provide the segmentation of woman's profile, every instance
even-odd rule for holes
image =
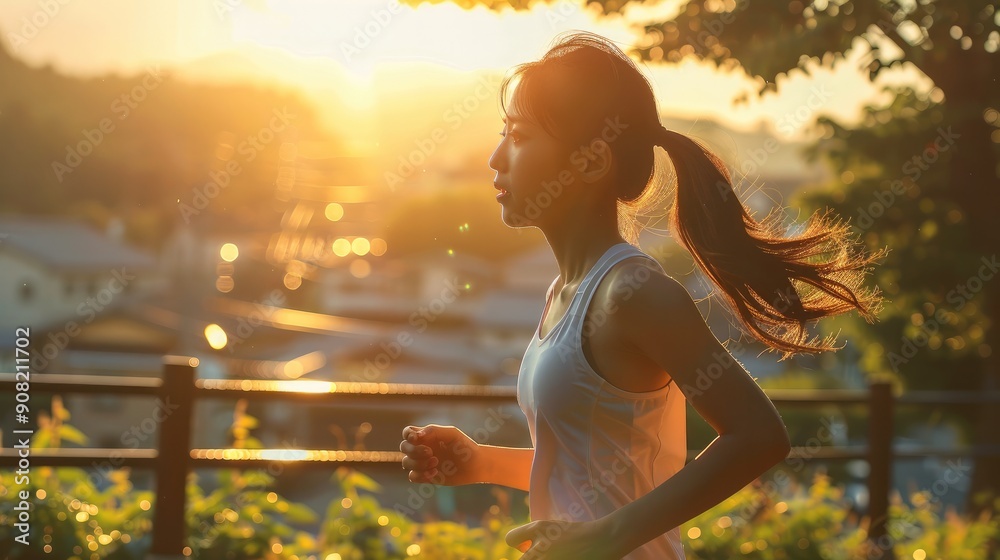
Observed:
[[[661,124],[653,89],[633,61],[611,41],[591,33],[577,32],[563,36],[540,60],[518,66],[504,81],[499,94],[504,120],[503,137],[489,161],[503,221],[511,227],[539,227],[557,260],[559,272],[547,291],[537,329],[524,354],[518,377],[517,400],[527,419],[532,448],[510,448],[478,444],[453,425],[406,426],[400,448],[410,481],[450,485],[494,483],[528,491],[531,522],[508,532],[507,543],[523,550],[525,560],[607,558],[674,560],[685,558],[679,526],[729,497],[783,459],[791,450],[787,432],[775,407],[729,349],[713,335],[686,289],[637,246],[641,217],[658,208],[666,209],[672,234],[689,252],[748,334],[782,356],[836,350],[834,336],[809,338],[808,322],[854,310],[872,322],[881,302],[879,291],[862,287],[865,275],[882,253],[866,254],[849,235],[849,226],[816,214],[793,235],[784,234],[780,211],[758,222],[738,199],[724,163],[702,144]],[[687,402],[720,434],[694,461],[686,463],[685,409]],[[665,150],[677,181],[655,162],[657,149]]]

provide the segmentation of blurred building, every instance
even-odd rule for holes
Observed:
[[[0,220],[0,306],[5,311],[0,317],[0,328],[6,334],[17,326],[29,326],[41,329],[63,322],[74,320],[78,323],[87,323],[102,309],[139,299],[163,287],[161,279],[157,276],[153,257],[80,222],[47,218],[17,218],[5,217]]]

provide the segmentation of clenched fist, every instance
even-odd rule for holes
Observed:
[[[483,482],[481,460],[480,445],[456,427],[431,424],[423,427],[408,426],[402,431],[403,440],[400,445],[400,450],[404,455],[402,462],[402,468],[409,471],[408,477],[411,482],[429,482],[440,485],[453,486]]]

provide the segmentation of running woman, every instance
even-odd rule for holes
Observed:
[[[685,556],[679,526],[726,499],[789,455],[788,433],[775,407],[733,354],[713,335],[686,289],[637,246],[641,217],[665,206],[672,234],[688,251],[748,333],[781,356],[837,350],[835,336],[809,338],[807,322],[856,310],[872,322],[881,304],[880,290],[862,287],[864,276],[883,253],[866,254],[849,234],[849,226],[817,213],[793,235],[785,235],[781,211],[756,221],[737,197],[726,165],[700,142],[662,125],[651,85],[630,58],[612,42],[591,32],[567,34],[538,61],[520,65],[500,86],[503,138],[490,159],[503,220],[509,227],[537,227],[543,232],[560,270],[548,289],[539,324],[524,354],[517,384],[517,401],[527,419],[532,448],[511,448],[479,444],[453,425],[406,426],[400,448],[410,481],[450,485],[493,483],[527,491],[531,522],[508,532],[506,542],[524,552],[523,560],[682,560]],[[686,464],[685,410],[687,402],[720,434],[694,459]],[[674,174],[656,164],[656,147],[665,151]]]

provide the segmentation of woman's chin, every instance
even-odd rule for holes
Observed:
[[[508,208],[509,207],[503,204],[501,211],[501,218],[504,224],[512,228],[518,228],[533,225],[521,215]]]

